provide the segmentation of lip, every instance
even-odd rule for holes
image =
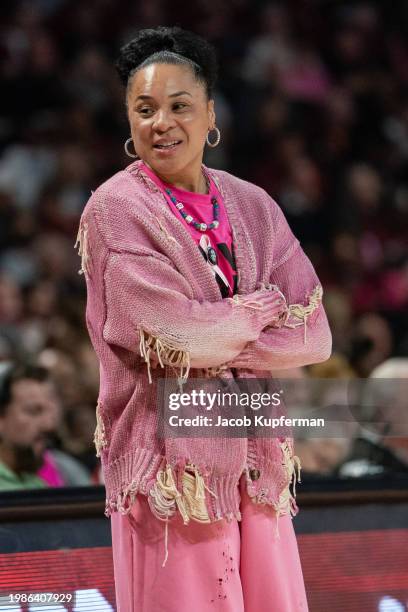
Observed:
[[[166,157],[175,153],[182,143],[182,142],[183,141],[174,139],[175,140],[169,141],[170,140],[162,141],[158,141],[152,145],[155,152],[161,156],[166,156]],[[171,142],[172,142],[176,143],[170,146],[166,146],[166,148],[162,148],[155,145],[166,145]]]

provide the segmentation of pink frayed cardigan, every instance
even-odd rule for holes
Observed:
[[[277,515],[298,512],[289,484],[296,482],[298,459],[294,454],[292,438],[230,438],[165,440],[157,437],[158,413],[156,403],[157,379],[176,370],[183,376],[211,375],[234,368],[239,377],[270,377],[270,372],[327,360],[331,351],[331,336],[321,299],[322,291],[314,270],[288,226],[281,209],[262,189],[222,171],[206,169],[221,190],[232,229],[239,280],[237,299],[223,299],[211,271],[190,235],[170,209],[162,193],[135,162],[109,179],[93,193],[82,215],[78,236],[79,250],[87,285],[86,321],[91,339],[100,362],[100,392],[97,410],[96,446],[101,458],[107,495],[106,515],[116,510],[128,514],[138,492],[147,496],[153,513],[163,521],[180,511],[186,524],[190,519],[207,522],[240,516],[238,480],[245,472],[248,492],[254,502],[265,503],[273,507]],[[290,315],[284,327],[262,329],[256,309],[245,307],[245,294],[276,284],[286,297]]]

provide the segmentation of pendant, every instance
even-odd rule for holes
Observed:
[[[210,246],[207,249],[207,254],[208,260],[212,265],[216,265],[217,263],[217,254],[214,248]]]

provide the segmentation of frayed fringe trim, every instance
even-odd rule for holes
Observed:
[[[279,519],[281,516],[285,516],[289,514],[292,517],[296,516],[298,509],[295,498],[290,491],[289,484],[281,494],[277,503],[272,505],[276,512],[276,527],[275,534],[278,539],[280,539],[279,526]]]
[[[321,286],[317,285],[313,290],[311,294],[308,298],[308,303],[306,306],[302,304],[292,304],[288,306],[276,322],[272,326],[277,328],[285,326],[291,328],[295,328],[304,325],[304,342],[306,345],[307,339],[307,319],[319,306],[322,300],[323,290]],[[236,294],[231,299],[234,306],[241,306],[257,310],[262,310],[262,303],[254,299],[249,299],[242,295]],[[265,290],[275,291],[279,293],[286,304],[286,298],[278,286],[268,283],[262,283],[259,288]],[[291,317],[300,321],[298,322],[290,322]]]
[[[181,385],[187,381],[190,369],[190,356],[188,352],[184,350],[171,345],[157,337],[153,336],[143,329],[140,329],[140,353],[147,365],[149,383],[152,383],[151,370],[151,356],[156,357],[158,362],[162,368],[169,366],[173,368],[178,375],[178,380]]]
[[[183,496],[178,490],[175,483],[171,466],[168,464],[165,470],[160,470],[156,476],[156,481],[149,491],[149,495],[148,499],[149,505],[154,515],[161,520],[166,520],[175,515],[177,509],[178,509],[185,525],[189,522],[189,517]]]
[[[177,489],[174,478],[173,471],[169,463],[165,469],[158,472],[156,477],[156,481],[149,491],[149,504],[156,517],[163,520],[173,516],[178,509],[185,524],[192,520],[203,523],[207,523],[211,522],[205,503],[205,493],[206,489],[213,497],[218,497],[206,485],[202,476],[194,464],[186,464],[182,479],[182,493]]]
[[[211,523],[205,503],[205,490],[215,497],[217,497],[205,484],[203,478],[194,464],[186,464],[184,472],[182,476],[182,493],[177,489],[171,467],[168,463],[165,470],[161,470],[157,473],[156,481],[149,491],[148,503],[154,515],[159,519],[165,521],[165,555],[162,567],[165,567],[168,557],[168,527],[169,519],[174,516],[177,510],[179,511],[184,523],[187,524],[192,520],[202,523]]]
[[[81,258],[81,267],[77,274],[82,274],[89,275],[89,253],[88,230],[88,225],[84,222],[80,222],[77,236],[74,248],[78,250],[78,254]]]
[[[288,485],[279,497],[278,503],[274,505],[276,512],[276,534],[279,539],[279,517],[288,514],[294,516],[298,513],[298,508],[296,502],[296,484],[301,482],[301,464],[300,459],[297,455],[293,455],[288,441],[286,440],[280,444],[283,457],[283,462],[282,464],[285,468],[288,480]],[[292,493],[290,487],[292,484]]]
[[[101,413],[101,405],[99,401],[98,401],[96,409],[96,419],[97,423],[96,428],[94,434],[94,443],[96,450],[96,456],[99,457],[101,456],[101,451],[106,447],[108,443],[106,437],[106,432]]]
[[[133,481],[125,487],[122,491],[118,493],[116,497],[112,497],[106,501],[105,510],[105,516],[109,518],[112,513],[116,511],[125,516],[129,514],[132,507],[135,502],[137,494],[141,491],[138,483]]]
[[[215,378],[219,377],[229,370],[229,369],[228,365],[224,364],[220,366],[209,367],[202,370],[202,374],[204,378]]]
[[[280,443],[283,459],[282,464],[286,471],[288,484],[279,496],[277,503],[271,503],[268,499],[267,490],[260,491],[256,496],[251,498],[254,503],[265,505],[270,505],[274,508],[276,515],[276,526],[275,535],[280,540],[279,527],[279,517],[289,514],[293,518],[298,512],[298,507],[296,503],[296,486],[297,482],[301,482],[300,474],[301,470],[301,463],[299,457],[292,454],[290,446],[287,440]],[[292,484],[292,492],[290,489]]]
[[[138,494],[146,494],[144,490],[142,491],[140,484],[136,484],[136,481],[132,481],[129,485],[124,488],[119,494],[111,496],[105,503],[105,509],[104,514],[108,519],[112,514],[114,512],[118,512],[125,516],[129,514]],[[235,519],[241,522],[241,514],[239,510],[231,512],[227,512],[224,514],[217,514],[213,522],[225,519],[229,522]],[[217,497],[206,485],[204,488],[209,491],[212,496]],[[176,508],[174,513],[169,513],[169,518],[175,515]],[[153,514],[158,518],[157,512],[152,510]],[[203,522],[207,523],[212,521],[205,521],[201,520],[196,522]],[[152,508],[148,495],[148,502],[150,507]],[[167,517],[164,514],[162,520],[166,520]],[[187,522],[190,522],[190,515],[189,517]],[[208,514],[206,509],[204,513]],[[197,520],[196,518],[192,518],[192,520]],[[170,503],[170,508],[173,506]],[[152,485],[155,486],[156,482]]]
[[[308,299],[308,303],[305,307],[303,304],[293,304],[288,306],[288,317],[284,325],[287,327],[294,328],[304,325],[304,345],[307,341],[307,319],[319,306],[322,300],[323,292],[322,286],[318,285],[314,289]],[[289,323],[290,316],[301,320],[297,323]]]
[[[301,465],[300,458],[297,456],[292,454],[290,446],[287,440],[286,440],[280,444],[283,456],[283,465],[285,468],[287,474],[289,485],[292,483],[293,485],[293,496],[296,497],[296,483],[301,481],[300,475],[301,473]]]

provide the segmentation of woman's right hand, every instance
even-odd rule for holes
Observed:
[[[246,295],[236,295],[233,299],[236,303],[245,307],[253,309],[256,313],[260,324],[261,330],[269,326],[279,326],[286,319],[288,308],[284,295],[278,289],[272,288],[270,289],[262,289]]]

